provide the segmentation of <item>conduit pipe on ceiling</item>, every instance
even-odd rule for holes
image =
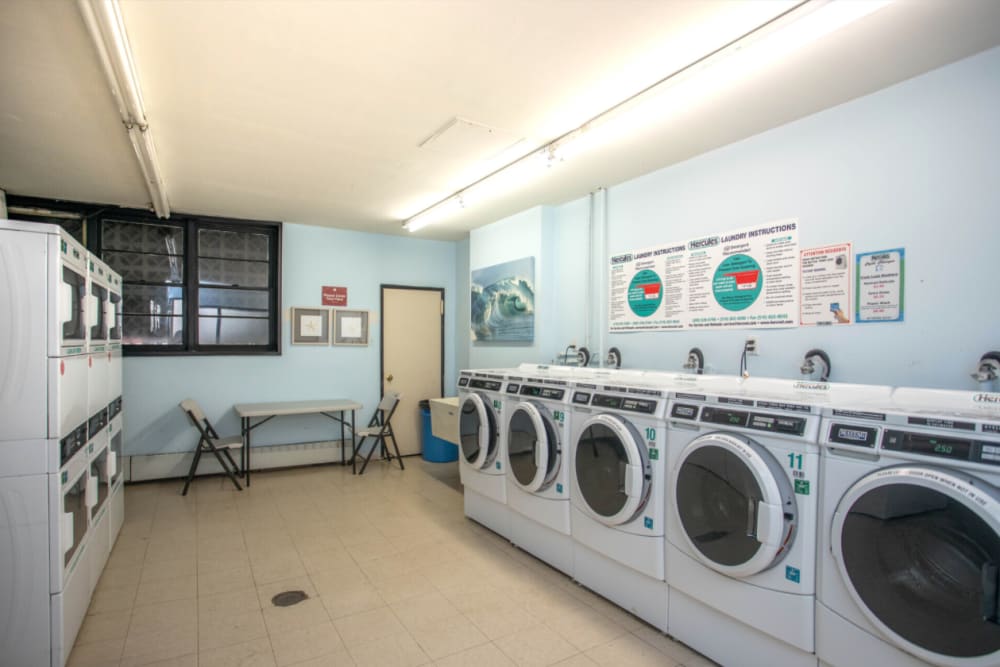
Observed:
[[[91,37],[131,144],[139,163],[142,176],[150,195],[153,207],[158,217],[169,218],[170,209],[154,143],[146,116],[136,69],[119,5],[118,0],[78,0],[78,6]]]

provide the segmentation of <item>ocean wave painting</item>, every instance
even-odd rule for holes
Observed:
[[[534,257],[528,257],[474,270],[471,277],[471,333],[474,341],[518,342],[533,342],[534,324]]]

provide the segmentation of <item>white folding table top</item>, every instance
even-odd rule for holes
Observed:
[[[328,412],[337,412],[362,409],[363,405],[359,402],[349,399],[328,399],[324,400],[287,401],[235,404],[234,409],[241,418],[288,415]]]

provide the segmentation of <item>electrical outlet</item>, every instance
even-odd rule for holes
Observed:
[[[745,344],[745,349],[748,356],[757,356],[759,352],[758,342],[756,337],[747,337]]]

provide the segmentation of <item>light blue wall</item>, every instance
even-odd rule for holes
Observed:
[[[618,252],[788,217],[799,218],[801,248],[851,240],[857,253],[903,246],[906,250],[906,321],[901,324],[868,324],[839,328],[603,334],[599,337],[622,350],[625,366],[679,370],[689,348],[698,345],[716,372],[736,373],[743,341],[750,332],[758,338],[762,355],[750,361],[753,374],[796,378],[803,353],[811,347],[823,347],[832,357],[835,381],[977,389],[968,375],[982,352],[1000,347],[1000,311],[995,300],[1000,229],[1000,48],[992,50],[892,87],[609,189],[606,246],[594,253],[603,258]],[[512,257],[539,251],[542,262],[557,266],[555,311],[539,316],[551,335],[530,349],[492,348],[486,353],[474,347],[469,362],[482,367],[548,360],[581,331],[581,292],[569,292],[586,250],[575,230],[588,228],[589,203],[585,198],[553,209],[546,219],[555,229],[534,232],[519,251],[509,240],[505,252]],[[518,216],[474,233],[471,240],[472,269],[484,243],[492,243]],[[602,258],[578,284],[600,284],[606,265]],[[589,310],[595,313],[608,297],[601,288]],[[589,321],[589,331],[607,330],[603,318]],[[540,300],[549,304],[548,287],[539,284]]]
[[[232,408],[235,403],[347,397],[361,401],[365,407],[357,418],[367,420],[380,396],[380,338],[379,305],[381,284],[445,288],[445,393],[455,384],[456,244],[355,232],[287,223],[283,230],[282,276],[282,356],[130,357],[124,363],[126,453],[130,455],[190,451],[194,445],[194,432],[177,406],[184,397],[195,397],[223,435],[238,433],[240,424]],[[335,285],[348,287],[348,307],[371,310],[370,343],[367,347],[290,346],[288,315],[290,306],[319,306],[322,285]],[[333,422],[319,417],[279,420],[255,430],[254,444],[331,440]],[[461,295],[467,301],[467,288]]]

